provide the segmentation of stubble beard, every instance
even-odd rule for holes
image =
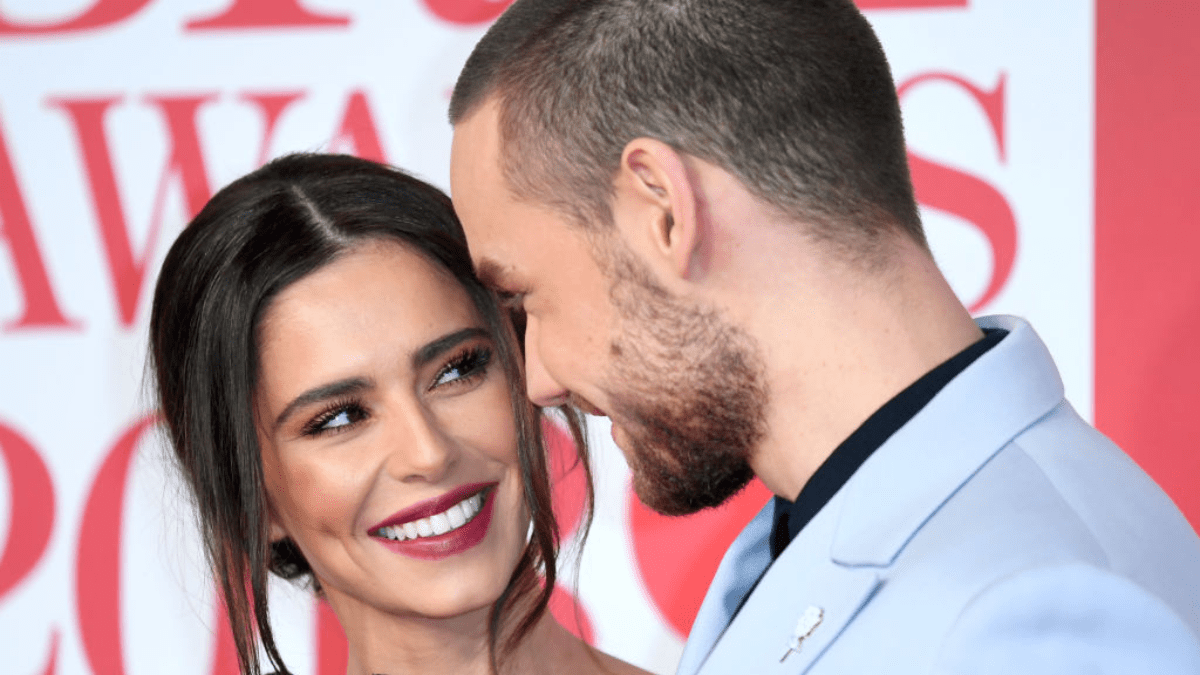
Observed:
[[[719,505],[741,490],[755,476],[749,461],[766,434],[766,410],[768,399],[763,363],[752,337],[724,319],[715,309],[684,304],[656,283],[644,265],[627,250],[607,250],[603,266],[611,281],[611,297],[621,323],[620,337],[611,343],[611,364],[605,388],[613,421],[625,434],[624,453],[632,471],[634,490],[643,503],[664,515],[684,515]]]

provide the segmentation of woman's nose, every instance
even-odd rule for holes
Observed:
[[[397,431],[389,440],[388,471],[394,478],[403,482],[421,482],[438,483],[446,476],[457,460],[457,453],[453,440],[443,432],[431,414],[420,406],[414,406],[404,416],[403,423],[397,425]]]

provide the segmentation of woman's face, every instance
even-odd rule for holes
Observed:
[[[256,412],[274,539],[290,537],[305,555],[333,606],[439,618],[488,608],[503,590],[523,548],[529,523],[520,486],[515,430],[507,384],[489,333],[465,291],[448,273],[399,244],[372,241],[284,289],[265,313],[260,332],[260,376]]]

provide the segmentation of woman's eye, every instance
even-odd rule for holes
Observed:
[[[339,428],[338,427],[346,426],[352,423],[348,411],[343,410],[320,426],[325,429]]]
[[[310,436],[315,436],[327,433],[336,433],[350,428],[367,417],[366,411],[360,406],[356,404],[341,404],[318,416],[305,426],[303,433]]]
[[[469,381],[484,374],[492,356],[491,349],[476,347],[468,350],[455,357],[437,374],[430,388],[435,388],[457,382]]]

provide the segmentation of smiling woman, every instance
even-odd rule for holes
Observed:
[[[546,456],[536,409],[525,399],[514,331],[492,296],[474,278],[460,227],[444,194],[394,169],[346,156],[296,155],[276,160],[221,190],[182,233],[164,262],[155,294],[151,322],[151,357],[161,406],[178,463],[193,493],[208,555],[229,612],[242,672],[257,675],[259,644],[277,672],[288,673],[270,628],[266,573],[309,582],[334,610],[350,643],[349,673],[630,672],[630,666],[593,651],[558,625],[545,609],[554,581],[558,536],[551,510]],[[576,418],[566,415],[579,440]]]

